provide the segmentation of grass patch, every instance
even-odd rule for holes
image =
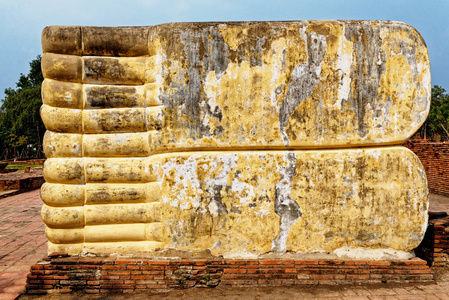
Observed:
[[[25,167],[33,167],[31,168],[38,167],[42,167],[42,165],[34,164],[7,164],[9,165],[5,168],[8,169],[13,169],[24,170]]]

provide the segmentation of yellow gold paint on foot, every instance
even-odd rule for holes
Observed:
[[[188,251],[210,249],[213,254],[228,257],[254,257],[266,253],[333,251],[339,249],[410,251],[420,243],[426,227],[428,206],[426,176],[419,161],[410,151],[397,146],[411,136],[424,122],[430,106],[430,65],[426,46],[418,32],[408,24],[386,21],[295,21],[277,22],[172,23],[153,26],[120,28],[65,26],[46,27],[42,34],[43,105],[40,113],[47,130],[43,146],[47,159],[44,169],[45,184],[41,193],[44,204],[42,214],[49,240],[49,251],[66,252],[71,255],[87,253],[136,253],[171,248]]]

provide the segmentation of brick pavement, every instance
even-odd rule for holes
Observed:
[[[29,271],[30,265],[36,262],[47,254],[46,245],[47,240],[44,234],[44,227],[40,215],[40,211],[42,203],[39,197],[39,190],[35,190],[29,192],[5,198],[0,200],[0,300],[15,299],[24,289],[27,275]]]
[[[1,215],[0,224],[0,300],[14,299],[24,290],[26,278],[30,266],[46,255],[46,239],[44,235],[44,227],[40,217],[40,210],[42,203],[39,197],[39,189],[22,194],[0,199],[0,211]],[[437,282],[433,284],[398,285],[368,286],[309,287],[278,287],[256,288],[238,288],[230,290],[222,289],[199,289],[175,291],[167,294],[160,294],[156,298],[165,299],[197,299],[202,297],[206,299],[214,298],[221,299],[286,299],[290,298],[303,299],[364,299],[368,300],[383,299],[449,299],[449,273],[446,272],[439,276]],[[430,209],[434,211],[445,211],[449,213],[449,198],[432,195]],[[47,297],[47,299],[89,299],[98,297],[91,295],[61,296],[56,295]],[[107,299],[142,299],[141,295],[110,295]],[[21,299],[35,299],[37,296],[22,296]]]

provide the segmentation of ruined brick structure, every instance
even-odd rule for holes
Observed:
[[[427,176],[429,191],[433,193],[445,196],[449,196],[449,142],[433,142],[426,140],[416,139],[407,141],[405,146],[415,153],[419,158],[423,165]]]

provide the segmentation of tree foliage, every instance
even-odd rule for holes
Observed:
[[[21,74],[15,89],[9,88],[5,89],[5,96],[0,107],[0,159],[14,157],[18,155],[18,151],[22,151],[26,149],[30,149],[28,155],[34,154],[35,156],[42,152],[42,140],[45,132],[45,128],[41,120],[39,112],[42,104],[41,93],[41,85],[43,81],[43,76],[41,70],[41,56],[36,56],[38,57],[30,62],[30,70],[27,75]]]
[[[444,140],[449,141],[449,94],[447,94],[445,89],[437,85],[432,86],[431,101],[431,107],[426,121],[418,131],[416,135],[420,137],[436,141]]]

